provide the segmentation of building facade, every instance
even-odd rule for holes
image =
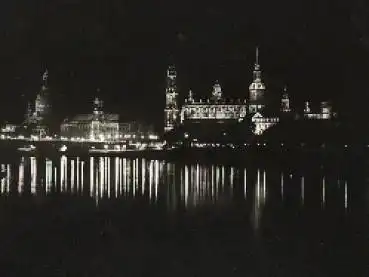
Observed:
[[[49,132],[49,121],[51,113],[51,106],[49,90],[48,81],[48,70],[46,69],[42,76],[42,84],[41,89],[36,96],[34,103],[29,102],[23,125],[31,134],[41,136],[46,136]]]
[[[66,118],[61,125],[61,132],[60,134],[62,137],[83,139],[95,141],[118,140],[120,135],[119,130],[119,114],[114,114],[104,113],[103,108],[103,101],[95,97],[93,104],[93,112],[90,114],[79,114],[72,118]]]
[[[167,72],[166,105],[164,111],[165,116],[164,123],[164,134],[178,127],[190,124],[201,124],[205,129],[207,123],[218,124],[219,128],[223,124],[244,122],[247,119],[255,135],[261,135],[266,130],[286,118],[299,118],[292,116],[298,114],[291,105],[289,96],[285,87],[281,97],[280,110],[273,111],[266,105],[267,89],[262,78],[262,72],[259,60],[259,50],[257,47],[252,81],[249,87],[248,96],[242,99],[230,100],[225,100],[221,86],[217,80],[213,86],[212,92],[209,98],[205,99],[196,99],[191,89],[181,106],[179,103],[176,81],[177,73],[174,66],[170,66]],[[331,119],[333,115],[331,105],[327,102],[322,102],[320,111],[313,113],[310,108],[308,101],[303,112],[303,118],[308,119]]]

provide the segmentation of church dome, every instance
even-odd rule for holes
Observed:
[[[252,82],[249,87],[249,90],[265,90],[265,85],[260,81],[255,81],[257,82]]]

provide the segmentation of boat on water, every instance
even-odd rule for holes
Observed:
[[[36,147],[33,145],[26,145],[28,146],[20,147],[19,146],[18,151],[25,152],[32,152],[36,151]]]

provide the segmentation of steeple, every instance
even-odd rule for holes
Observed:
[[[254,81],[259,80],[261,80],[261,70],[259,62],[259,49],[260,48],[256,47],[256,53],[254,69],[253,74],[253,79]]]
[[[284,112],[289,112],[291,111],[290,107],[290,103],[289,96],[287,92],[287,86],[285,86],[283,92],[281,102],[281,111]]]
[[[259,62],[259,49],[260,48],[256,47],[255,57],[255,61],[253,73],[253,82],[250,84],[249,89],[249,112],[251,113],[255,113],[264,109],[265,104],[264,101],[264,93],[266,89],[264,84],[261,79],[261,70]]]
[[[47,88],[48,86],[48,69],[46,69],[42,76],[42,88],[43,90]]]
[[[188,95],[187,101],[190,103],[193,103],[194,102],[193,93],[191,89],[190,88]]]

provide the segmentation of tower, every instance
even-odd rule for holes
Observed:
[[[50,106],[49,95],[48,90],[49,92],[48,85],[48,70],[46,69],[42,76],[42,84],[41,91],[37,94],[35,102],[35,112],[38,116],[43,117],[47,116],[50,112]]]
[[[285,86],[281,101],[281,112],[286,113],[290,112],[291,111],[290,106],[290,101],[289,96],[287,92],[287,88]]]
[[[42,90],[43,90],[47,89],[48,85],[48,70],[47,68],[43,74],[42,79]]]
[[[165,113],[164,124],[164,132],[168,132],[174,129],[175,126],[178,119],[179,114],[178,103],[178,98],[177,87],[176,83],[177,73],[175,68],[173,65],[168,67],[167,73],[166,80],[167,78],[166,95],[166,100],[164,112]]]
[[[101,100],[97,97],[94,99],[93,106],[93,110],[94,120],[99,120],[100,118],[103,114],[103,101]]]
[[[214,85],[213,84],[212,96],[212,100],[216,102],[220,101],[222,97],[222,90],[218,80],[217,79]]]
[[[332,115],[332,108],[330,103],[325,101],[323,102],[321,102],[321,118],[324,119],[331,119]]]
[[[186,100],[188,104],[189,103],[193,103],[194,101],[193,93],[192,90],[189,90],[188,96]]]
[[[261,78],[261,68],[259,62],[259,50],[260,49],[256,48],[256,59],[254,67],[253,76],[253,82],[250,84],[249,89],[249,112],[251,113],[255,113],[264,109],[265,104],[264,101],[265,86]]]

